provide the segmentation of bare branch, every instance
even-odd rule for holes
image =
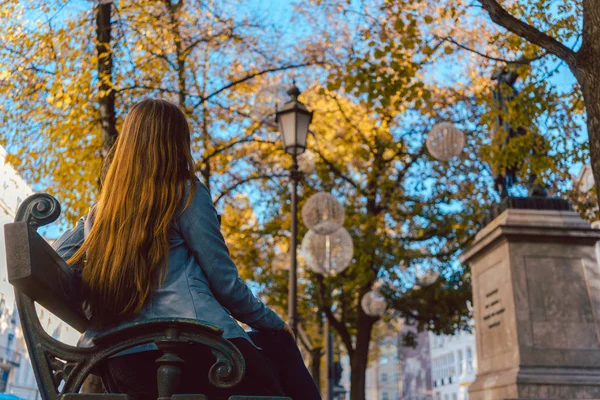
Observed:
[[[151,86],[138,84],[135,84],[128,86],[117,89],[114,90],[118,93],[123,92],[131,90],[139,89],[143,90],[158,91],[162,93],[177,94],[178,96],[181,92],[180,90],[158,87]],[[186,93],[185,95],[189,97],[202,97],[195,94]]]
[[[563,60],[572,67],[575,67],[577,63],[576,53],[552,37],[540,31],[536,28],[520,20],[512,15],[495,0],[479,0],[483,7],[488,13],[492,21],[519,36],[557,56]]]
[[[349,183],[352,186],[358,191],[362,193],[362,190],[359,185],[350,178],[343,174],[337,166],[336,166],[330,161],[316,148],[312,150],[320,157],[335,175]]]
[[[251,137],[248,137],[233,141],[222,147],[218,148],[213,151],[208,155],[204,156],[204,162],[215,156],[223,152],[240,144],[253,142],[253,143],[276,144],[278,143],[270,141],[258,139]]]
[[[311,342],[310,338],[306,332],[299,326],[298,327],[298,334],[297,336],[305,348],[306,350],[310,352],[314,350],[312,340]]]
[[[508,60],[496,57],[494,57],[463,45],[456,41],[450,37],[442,39],[452,43],[458,47],[462,49],[470,52],[490,60],[510,64],[527,65],[534,61],[538,60],[548,55],[547,51],[542,52],[542,54],[532,58],[525,58],[523,57],[517,60]]]
[[[214,202],[216,206],[216,204],[223,198],[228,195],[242,185],[248,183],[252,181],[264,179],[282,178],[288,175],[284,174],[272,174],[264,175],[258,175],[252,176],[239,180],[232,185],[227,188],[223,191],[221,193]]]
[[[194,108],[198,107],[200,104],[237,85],[248,81],[260,76],[268,74],[274,72],[278,72],[287,70],[291,69],[302,68],[308,66],[315,65],[317,62],[307,62],[309,63],[294,64],[277,67],[270,68],[255,72],[238,79],[234,80],[203,98],[194,106]]]
[[[336,103],[339,112],[340,112],[344,119],[351,127],[361,137],[364,142],[369,148],[372,154],[375,154],[375,151],[371,144],[367,138],[357,125],[353,122],[344,110],[338,98],[339,97],[332,93],[329,97],[333,99]]]
[[[346,326],[342,322],[337,319],[331,310],[331,306],[327,299],[326,293],[326,289],[323,276],[317,273],[317,278],[316,280],[319,288],[320,308],[325,314],[326,317],[333,328],[337,331],[345,346],[349,356],[352,357],[354,350],[351,337]]]

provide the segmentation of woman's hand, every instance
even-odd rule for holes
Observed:
[[[294,340],[295,340],[295,336],[293,331],[290,326],[286,323],[285,324],[283,330],[291,335]]]

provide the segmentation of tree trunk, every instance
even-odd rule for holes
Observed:
[[[358,317],[356,343],[354,350],[350,358],[351,369],[350,388],[350,400],[365,400],[366,378],[366,371],[368,364],[369,345],[371,340],[372,329],[374,321],[359,308],[358,313]]]
[[[313,379],[320,393],[321,387],[321,365],[322,347],[317,347],[310,350],[310,372]]]
[[[111,33],[112,23],[111,18],[112,6],[112,2],[100,2],[96,7],[96,32],[97,43],[96,47],[98,60],[97,68],[100,85],[99,106],[102,140],[101,155],[102,159],[106,157],[117,136],[116,124],[115,101],[115,93],[113,85],[113,56],[111,46]]]
[[[597,198],[600,206],[600,154],[600,71],[598,67],[600,60],[600,11],[596,0],[583,0],[583,15],[582,46],[576,54],[575,62],[568,63],[581,88],[585,104],[590,151],[591,166],[596,186]]]
[[[588,76],[586,84],[581,84],[585,103],[590,150],[591,166],[596,186],[596,193],[599,206],[600,204],[600,118],[600,78],[593,76]]]

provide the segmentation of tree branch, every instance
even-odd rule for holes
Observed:
[[[227,150],[240,144],[247,143],[251,143],[249,142],[256,143],[271,144],[273,145],[277,144],[276,142],[254,138],[252,136],[248,137],[233,141],[222,147],[216,149],[209,154],[203,157],[205,161]]]
[[[305,348],[306,350],[310,352],[314,350],[312,342],[308,336],[308,334],[300,327],[298,327],[298,334],[297,336],[301,343]]]
[[[576,66],[577,62],[576,53],[552,37],[540,31],[536,28],[520,20],[512,15],[495,0],[479,0],[483,7],[488,13],[492,21],[513,33],[544,49],[560,58],[572,67]]]
[[[270,175],[260,175],[248,177],[243,179],[239,180],[235,183],[223,191],[221,193],[214,202],[216,204],[224,197],[228,195],[240,186],[249,182],[256,180],[265,179],[282,178],[288,175],[284,174],[272,174]]]
[[[326,317],[331,325],[338,333],[348,352],[349,357],[352,357],[354,350],[351,337],[345,325],[340,322],[335,316],[331,310],[330,304],[326,299],[326,289],[323,276],[317,273],[316,280],[319,288],[320,308],[324,313]]]
[[[332,94],[328,96],[335,101],[339,111],[344,119],[357,134],[361,137],[364,142],[369,148],[371,153],[375,154],[373,147],[370,142],[364,134],[360,129],[350,118],[346,113],[343,108],[341,104],[337,95]]]
[[[300,68],[316,64],[315,62],[308,62],[310,63],[294,64],[277,67],[270,68],[256,72],[250,74],[236,80],[232,81],[226,85],[208,95],[200,100],[194,107],[195,109],[199,106],[204,102],[233,87],[237,85],[253,79],[260,76],[274,72],[278,72],[287,70],[291,69]]]
[[[509,64],[527,65],[534,61],[538,60],[544,57],[548,54],[547,50],[541,54],[535,57],[531,58],[521,58],[517,60],[508,60],[496,57],[491,56],[461,44],[450,37],[448,37],[443,39],[453,44],[462,49],[480,56],[493,61],[501,62]]]
[[[362,193],[362,190],[359,185],[350,178],[346,176],[341,172],[337,166],[336,166],[330,161],[325,157],[324,158],[323,154],[316,148],[312,150],[325,162],[332,172],[340,178],[346,181],[358,191]]]

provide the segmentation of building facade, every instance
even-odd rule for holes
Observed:
[[[403,326],[400,331],[391,330],[383,337],[373,341],[373,351],[377,350],[377,356],[372,359],[366,371],[365,398],[369,400],[433,400],[431,359],[430,354],[430,335],[426,332],[417,333],[414,328]],[[344,355],[341,359],[343,370],[341,384],[349,395],[350,388],[350,367],[348,357]],[[403,337],[407,332],[411,332],[415,336],[416,347],[404,346]]]
[[[401,382],[401,364],[399,358],[399,354],[400,348],[397,334],[393,334],[384,339],[379,350],[379,356],[377,361],[371,369],[370,373],[367,377],[367,387],[374,389],[373,398],[380,400],[398,400],[402,391]]]
[[[468,387],[475,379],[477,367],[476,363],[477,357],[476,358],[475,338],[473,334],[465,331],[460,331],[451,336],[443,335],[436,335],[429,333],[431,348],[432,379],[434,396],[434,400],[468,400]]]
[[[402,328],[401,335],[408,333],[414,336],[416,342],[414,347],[410,346],[401,346],[400,351],[402,390],[401,400],[433,400],[432,381],[432,371],[430,341],[430,335],[426,332],[417,332],[415,328],[410,326]]]
[[[4,234],[2,229],[0,236],[0,393],[6,393],[13,394],[23,399],[32,400],[41,399],[38,391],[32,366],[28,356],[17,311],[14,302],[14,291],[7,278],[7,273]],[[12,167],[6,163],[6,150],[0,146],[0,227],[7,223],[13,222],[18,207],[23,200],[34,192]],[[38,315],[43,326],[50,335],[63,342],[70,344],[75,344],[79,337],[79,333],[46,310],[38,306]]]

